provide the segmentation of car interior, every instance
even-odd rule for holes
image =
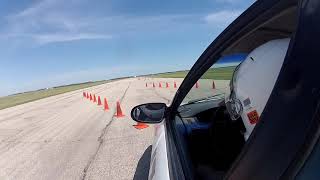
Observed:
[[[222,179],[237,157],[240,153],[246,142],[243,135],[246,130],[241,119],[235,120],[231,120],[223,98],[220,99],[182,105],[179,109],[179,113],[175,120],[175,125],[178,139],[185,155],[184,157],[188,163],[189,168],[192,172],[193,179]],[[272,18],[262,24],[238,40],[222,52],[221,56],[237,53],[249,53],[258,46],[273,39],[290,38],[296,27],[297,15],[297,7],[290,7],[278,13]]]

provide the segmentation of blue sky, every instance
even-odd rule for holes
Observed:
[[[142,0],[26,0],[0,0],[0,52],[1,56],[0,67],[0,96],[26,91],[66,84],[95,80],[107,79],[116,77],[185,69],[189,69],[204,50],[227,25],[253,3],[253,0],[204,0],[200,1],[168,0],[156,1]]]

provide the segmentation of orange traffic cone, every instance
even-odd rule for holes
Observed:
[[[94,102],[98,101],[96,100],[96,96],[94,94],[93,98],[93,102]]]
[[[99,95],[98,98],[98,105],[102,105],[101,100]]]
[[[153,82],[153,87],[155,87],[155,84]]]
[[[136,125],[133,125],[135,128],[141,130],[139,129],[143,129],[149,127],[149,125],[146,125],[148,124],[138,122]]]
[[[212,85],[212,89],[215,89],[215,84],[213,80]]]
[[[92,95],[90,93],[90,101],[92,101]]]
[[[120,105],[120,103],[121,102],[117,101],[117,107],[115,117],[119,117],[118,118],[126,116],[122,113],[122,111]]]
[[[195,87],[198,88],[199,88],[199,85],[197,81]]]
[[[107,100],[108,99],[104,98],[104,109],[105,111],[109,110],[109,106],[108,105]]]
[[[175,81],[174,84],[174,88],[177,88],[177,85]]]
[[[169,84],[170,83],[166,82],[166,88],[169,88]]]

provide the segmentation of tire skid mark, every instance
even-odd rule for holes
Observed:
[[[20,133],[19,133],[12,137],[6,140],[11,140],[15,141],[21,139],[27,139],[25,138],[32,139],[39,138],[40,135],[47,135],[46,132],[50,129],[56,130],[57,129],[64,123],[66,122],[62,121],[56,121],[63,115],[60,111],[59,113],[53,114],[54,115],[50,117],[45,120],[40,119],[37,121],[36,122],[37,124],[38,125],[31,128],[26,128],[29,130],[24,130]],[[13,143],[13,147],[6,147],[8,148],[7,150],[14,147],[15,146]],[[66,109],[62,109],[64,112],[69,110]],[[33,132],[33,130],[37,132],[32,134],[30,133]],[[19,135],[20,134],[20,136],[16,136]],[[14,138],[14,139],[11,138],[15,137]],[[61,123],[56,123],[59,122]],[[51,132],[53,131],[48,131]],[[41,126],[42,125],[44,126]],[[27,136],[28,135],[30,136]]]
[[[72,141],[68,141],[62,140],[61,141],[57,140],[50,140],[46,142],[46,140],[44,140],[44,141],[36,143],[37,142],[31,143],[25,143],[19,144],[20,146],[23,145],[25,146],[22,148],[18,148],[20,149],[24,149],[24,147],[27,147],[28,147],[33,144],[38,144],[38,146],[34,147],[33,147],[31,152],[35,153],[39,153],[44,149],[48,146],[47,145],[54,143],[63,143],[67,142],[72,143]],[[22,160],[24,161],[19,161],[19,164],[12,170],[8,173],[8,176],[10,176],[14,177],[15,174],[21,174],[20,171],[21,171],[21,167],[25,167],[32,162],[36,162],[36,159],[32,159],[31,161],[27,159]],[[35,135],[39,136],[37,138],[41,139],[46,135],[46,133],[39,133]],[[60,128],[55,131],[57,132],[57,130],[60,131],[64,129],[65,128]],[[68,122],[68,124],[72,125],[72,122]],[[68,126],[70,125],[66,125],[66,127]],[[51,137],[51,139],[53,138],[55,137]],[[80,144],[80,141],[76,141],[79,142]],[[57,133],[53,133],[56,134],[58,134]],[[96,116],[98,115],[93,115]],[[18,154],[20,153],[15,153]],[[15,179],[17,179],[16,177]]]
[[[22,143],[26,145],[24,146],[29,146],[31,144],[38,144],[40,145],[33,149],[32,148],[32,152],[37,153],[37,152],[41,152],[42,149],[48,145],[55,142],[59,142],[63,143],[68,142],[66,143],[79,142],[80,144],[80,141],[70,141],[60,140],[62,141],[56,140],[44,140],[42,141],[30,143]],[[9,174],[9,176],[14,173],[19,174],[20,167],[25,167],[26,165],[26,163],[30,163],[30,160],[26,159],[25,160],[21,162],[20,161],[18,166],[15,166],[16,168],[12,170]],[[46,134],[44,133],[45,134],[38,138],[40,139]],[[64,129],[65,128],[59,128],[60,131]],[[69,122],[69,125],[74,124],[71,122]],[[32,159],[31,161],[37,161],[33,159]],[[56,133],[54,134],[58,134],[60,133]],[[51,139],[54,138],[53,136]],[[97,115],[100,116],[102,115]],[[20,148],[23,149],[25,148]]]
[[[62,126],[66,127],[73,123],[71,122],[73,121],[58,121],[62,115],[64,114],[60,112],[58,113],[57,113],[45,120],[44,121],[40,119],[37,121],[38,125],[31,128],[29,128],[26,132],[25,130],[17,134],[21,134],[20,136],[16,136],[14,140],[13,138],[13,143],[10,143],[3,147],[3,151],[2,155],[7,154],[10,156],[15,156],[21,152],[23,152],[23,149],[28,147],[28,144],[16,142],[14,142],[22,138],[23,139],[41,139],[45,136],[49,136],[47,135],[52,133],[56,134],[55,132],[63,130]],[[60,109],[64,111],[69,111],[66,109]],[[39,123],[45,125],[43,126],[39,126]],[[14,150],[16,149],[20,149],[20,151],[17,151]],[[34,151],[42,149],[39,147],[41,149],[34,149]],[[50,129],[54,129],[51,132]],[[54,137],[48,137],[52,139]],[[13,154],[11,151],[15,151]],[[36,132],[37,133],[32,133],[32,132]],[[92,109],[94,108],[92,105]],[[1,167],[1,162],[0,165]]]
[[[172,99],[169,99],[163,96],[155,89],[153,89],[155,93],[156,94],[158,94],[156,95],[163,99],[167,101],[166,105],[167,104],[169,104],[171,100]]]
[[[40,138],[44,137],[43,136],[43,135],[47,135],[46,132],[50,129],[58,130],[64,123],[63,121],[57,121],[61,123],[57,123],[56,119],[60,119],[61,114],[62,114],[60,110],[59,113],[52,114],[54,115],[50,117],[45,120],[40,119],[37,121],[36,122],[38,126],[34,126],[34,127],[28,129],[27,131],[25,130],[15,135],[15,139],[13,139],[13,141],[20,139],[23,137],[28,137],[28,139],[34,139],[35,137]],[[18,145],[20,144],[18,143],[11,143],[10,145],[3,147],[7,150],[4,151],[8,151]],[[62,108],[61,109],[61,110],[66,111],[66,109]],[[37,133],[30,134],[33,132],[36,131]],[[45,126],[41,126],[42,123]],[[51,133],[54,131],[48,131]],[[16,136],[19,134],[21,134],[20,136]],[[10,140],[12,140],[12,138],[11,136]],[[22,149],[25,147],[21,148]],[[42,137],[41,135],[42,133]]]
[[[73,95],[78,93],[79,92],[74,92],[76,93],[69,94],[66,96],[59,97],[53,101],[45,103],[43,102],[44,103],[39,105],[43,106],[41,107],[49,105],[54,104],[61,101],[61,100],[65,100],[70,98],[75,96]],[[4,120],[14,118],[20,115],[24,114],[24,112],[21,112],[23,113],[12,115],[14,116],[10,116],[3,120],[0,121],[6,121]],[[25,105],[26,107],[27,103],[38,103],[37,101],[41,100],[45,100],[47,98],[42,98],[44,99],[41,99],[29,102],[22,104],[20,105]],[[28,112],[33,112],[34,110],[38,110],[39,108],[40,107],[36,107],[34,108],[28,109],[27,108]],[[17,110],[17,111],[22,110],[22,111],[26,111],[27,110],[19,107]],[[8,112],[5,114],[4,115],[12,113],[13,112]],[[12,108],[19,106],[18,104],[17,106],[13,106]],[[55,96],[51,96],[51,98],[53,97]],[[49,96],[48,98],[50,98]],[[31,106],[33,106],[32,104]],[[11,108],[10,106],[9,108]]]
[[[29,109],[28,108],[28,113],[37,110],[41,109],[45,109],[50,105],[54,105],[64,100],[67,100],[71,98],[73,98],[77,97],[73,95],[78,94],[80,93],[78,92],[69,92],[69,94],[62,94],[54,95],[57,96],[61,95],[63,97],[59,97],[55,99],[52,100],[54,101],[46,102],[41,102],[44,104],[37,104],[37,105],[42,107],[37,107]],[[4,119],[0,120],[0,122],[6,121],[20,116],[24,114],[25,114],[25,112],[21,112],[23,113],[16,114],[12,116],[7,117]],[[21,104],[21,105],[25,105],[28,103],[38,103],[37,101],[45,100],[47,98],[53,98],[54,96],[49,96],[51,97],[48,97],[33,101]],[[107,89],[108,89],[112,86],[107,86],[106,89],[101,90],[99,89],[105,88],[103,87],[97,87],[94,89],[92,90],[96,91],[98,90],[100,91],[96,92],[99,93],[106,90]],[[26,109],[24,109],[21,107],[22,108],[18,108],[17,111],[22,110],[22,111],[26,111]],[[75,101],[79,99],[77,98],[77,99],[72,100],[68,103]],[[4,115],[12,113],[13,112],[8,112],[4,114]],[[17,106],[13,106],[12,108],[19,106],[18,104]],[[78,91],[80,90],[75,90]],[[31,106],[33,106],[32,104]],[[11,108],[10,106],[9,108]],[[5,109],[7,109],[6,107]]]
[[[99,137],[98,136],[98,141],[99,143],[97,148],[94,154],[92,155],[87,164],[83,170],[83,174],[81,180],[85,180],[86,179],[87,173],[92,163],[93,163],[96,158],[97,154],[98,154],[101,147],[104,142],[104,138],[103,138],[105,134],[106,134],[109,127],[115,119],[116,117],[113,115],[111,119],[106,125],[103,129]],[[119,101],[121,103],[125,96],[131,84],[131,80]],[[117,108],[113,109],[112,114],[115,114],[116,109]]]
[[[35,131],[36,133],[23,133],[22,137],[17,137],[12,141],[15,141],[21,139],[41,139],[45,136],[49,136],[51,137],[47,137],[52,139],[57,133],[58,132],[62,130],[66,127],[70,126],[73,122],[71,121],[60,121],[58,120],[62,118],[59,117],[64,115],[62,114],[56,114],[55,117],[52,117],[41,123],[46,125],[41,127],[37,126],[29,129],[29,132],[31,129],[31,132]],[[22,150],[28,146],[25,143],[24,146],[22,145],[24,144],[14,143],[6,147],[6,151],[9,151],[8,153],[10,153],[10,151],[9,150],[13,148],[17,148],[16,146],[23,146],[19,148],[18,149]],[[97,115],[93,115],[93,117],[95,116]],[[76,118],[76,117],[77,116],[73,117]],[[67,111],[69,110],[64,110]],[[22,138],[25,137],[27,138]]]
[[[47,139],[41,140],[43,136],[47,135],[46,131],[43,133],[41,133],[35,134],[39,137],[35,138],[40,140],[38,143],[40,145],[32,149],[32,152],[36,153],[41,151],[45,147],[49,144],[56,142],[64,142],[66,141],[53,140],[51,140],[55,138],[55,136],[53,136],[61,133],[57,133],[58,131],[60,132],[65,130],[66,128],[64,127],[69,127],[70,129],[70,125],[73,124],[73,121],[69,121],[68,124],[64,124],[67,126],[58,128],[52,128],[55,129],[55,133],[49,132],[52,134],[50,138],[50,139],[52,139],[47,141]],[[16,166],[17,167],[10,172],[9,171],[9,175],[10,177],[13,173],[18,174],[19,174],[20,167],[25,167],[26,165],[26,163],[30,163],[30,160],[27,160],[27,159],[18,163],[20,164]],[[23,149],[33,143],[21,143],[23,144],[19,144],[19,146],[24,146],[21,148],[18,149]],[[103,116],[99,114],[93,114],[92,118],[93,117],[99,118]],[[32,144],[37,144],[36,142]],[[58,125],[58,127],[60,126],[62,125]],[[79,142],[81,141],[77,141],[75,142]],[[20,153],[16,153],[14,154],[18,154]],[[75,118],[73,119],[76,119],[76,115]],[[72,141],[67,141],[70,142]],[[33,137],[32,139],[34,139]],[[32,161],[34,161],[33,159]]]
[[[28,131],[25,130],[17,134],[10,138],[11,141],[13,137],[14,138],[13,141],[16,140],[21,139],[21,137],[26,137],[26,135],[30,134],[30,129],[32,133],[32,130],[38,131],[39,132],[34,134],[32,135],[37,135],[38,133],[42,134],[44,133],[39,133],[42,131],[46,132],[48,128],[49,129],[57,129],[57,127],[61,127],[62,124],[57,123],[56,119],[59,119],[63,114],[62,115],[61,110],[64,111],[69,111],[65,109],[67,108],[59,108],[57,112],[57,109],[54,114],[53,114],[49,117],[44,120],[43,119],[39,119],[39,120],[34,122],[34,123],[38,124],[33,127],[28,129]],[[28,138],[34,138],[33,136],[29,136]],[[21,136],[16,136],[19,134],[21,134]],[[45,126],[41,126],[42,123]],[[15,146],[14,144],[13,147]],[[10,147],[6,147],[8,148]],[[6,149],[8,150],[10,149]]]
[[[72,106],[62,107],[61,109],[61,101],[65,102],[66,98],[70,102],[75,102],[83,98],[77,96],[73,98],[69,97],[80,92],[75,92],[65,96],[56,99],[52,102],[43,103],[37,104],[32,104],[38,106],[42,106],[47,104],[54,105],[54,109],[53,114],[50,114],[47,118],[34,117],[35,119],[32,123],[26,125],[27,130],[20,131],[10,138],[2,140],[0,144],[4,146],[2,150],[4,154],[8,154],[10,156],[20,156],[18,155],[24,151],[22,150],[32,144],[39,144],[39,146],[35,146],[31,148],[31,152],[38,152],[42,150],[48,143],[61,142],[55,138],[58,133],[67,129],[62,128],[62,124],[65,128],[70,128],[70,126],[74,120],[68,121],[63,121],[59,120],[64,113],[60,113],[66,111]],[[6,174],[15,174],[19,171],[19,167],[23,167],[27,162],[30,163],[27,159],[23,161],[20,161],[18,167],[8,170]],[[93,89],[96,91],[105,88],[109,89],[111,86],[104,86]],[[36,109],[43,110],[47,108],[39,107],[41,108],[27,108],[32,111]],[[27,111],[27,109],[18,108],[19,111]],[[43,137],[48,136],[49,133],[53,136],[43,139]],[[95,114],[91,117],[96,117],[97,115]],[[0,162],[2,165],[5,161]],[[90,109],[94,109],[93,105]],[[49,130],[53,128],[53,132]],[[36,141],[32,141],[35,137]],[[25,114],[24,112],[20,115]],[[61,141],[62,142],[66,141]]]

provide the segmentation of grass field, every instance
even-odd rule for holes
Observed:
[[[108,82],[108,79],[103,81],[89,82],[85,83],[68,85],[64,86],[55,87],[55,88],[46,89],[35,91],[22,93],[3,97],[0,97],[0,109],[2,109],[29,102],[56,95],[76,90],[85,88],[102,84]],[[200,78],[205,79],[226,80],[230,80],[232,76],[235,66],[230,67],[212,68],[211,68]],[[177,71],[175,72],[171,72],[155,74],[151,75],[152,77],[157,78],[184,78],[187,74],[190,71]]]
[[[107,80],[102,80],[104,81],[88,82],[79,84],[75,84],[63,86],[55,87],[56,88],[45,89],[34,91],[17,94],[12,95],[3,97],[0,97],[0,109],[2,109],[6,108],[25,103],[41,99],[43,98],[52,96],[72,91],[85,88],[102,84],[108,82]]]
[[[203,79],[207,79],[224,80],[230,80],[232,76],[232,74],[235,68],[235,66],[231,66],[229,67],[211,68],[200,78]],[[173,72],[161,73],[152,75],[152,77],[157,78],[184,78],[187,74],[190,71],[175,71],[177,72]]]

